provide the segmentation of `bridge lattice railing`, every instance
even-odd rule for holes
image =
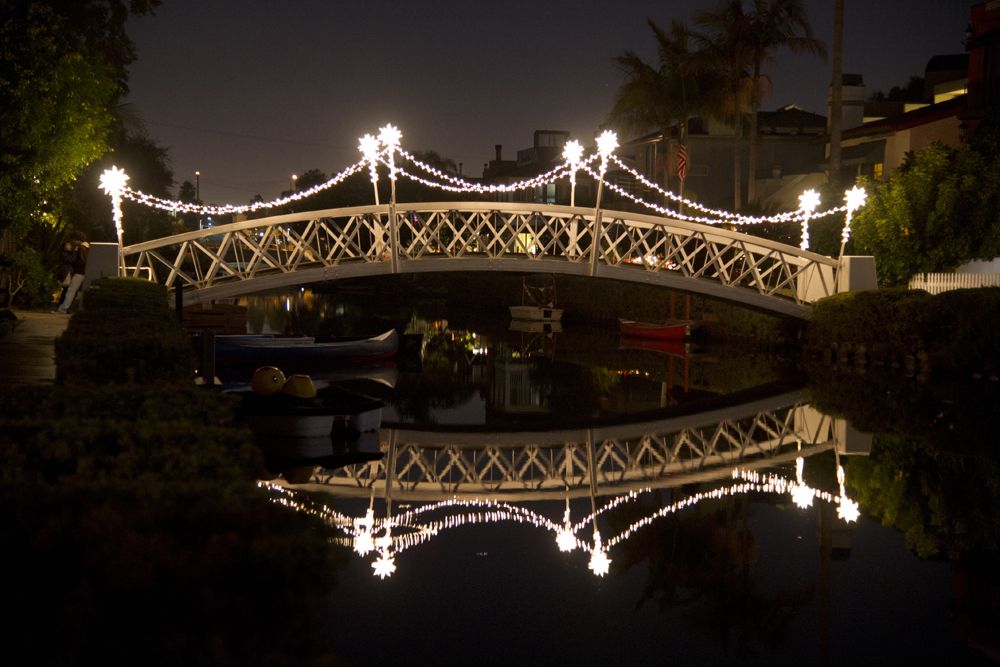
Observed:
[[[783,453],[793,457],[801,444],[808,449],[831,446],[832,421],[799,402],[778,409],[772,403],[744,406],[727,414],[706,415],[707,421],[688,418],[578,431],[497,434],[453,433],[384,429],[382,435],[390,452],[382,460],[330,470],[316,469],[311,482],[321,486],[360,490],[384,486],[390,478],[396,494],[414,495],[526,493],[552,492],[587,495],[592,483],[603,490],[690,483],[700,475],[710,478],[728,474],[733,466],[773,462]]]
[[[706,225],[639,214],[578,208],[533,204],[456,202],[371,206],[298,213],[232,223],[126,247],[123,252],[129,275],[148,276],[172,288],[181,286],[195,301],[332,278],[429,269],[416,263],[447,261],[434,270],[541,270],[649,281],[665,276],[709,282],[720,288],[735,288],[800,304],[834,293],[836,260],[780,243]]]

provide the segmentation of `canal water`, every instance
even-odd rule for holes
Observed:
[[[996,552],[998,480],[996,457],[882,428],[866,431],[829,407],[830,389],[813,385],[798,356],[706,342],[652,346],[620,339],[614,326],[541,326],[511,321],[507,313],[440,305],[382,312],[369,298],[304,292],[247,299],[252,331],[322,335],[368,335],[393,326],[407,335],[395,360],[289,369],[384,402],[378,430],[323,446],[380,452],[383,459],[334,468],[310,461],[301,442],[268,443],[271,467],[261,480],[277,498],[302,512],[317,514],[335,528],[343,557],[325,631],[338,638],[333,652],[349,665],[397,659],[413,664],[767,664],[992,664],[999,654]],[[247,368],[219,366],[226,382],[247,382]],[[860,374],[836,387],[846,393],[873,380]],[[869,405],[869,412],[899,410],[889,396],[885,406]],[[916,380],[899,373],[898,382],[911,388]]]

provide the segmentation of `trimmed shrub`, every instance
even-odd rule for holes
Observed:
[[[162,286],[138,279],[108,278],[97,281],[87,293],[84,310],[72,317],[64,334],[56,342],[57,381],[61,383],[84,382],[90,384],[180,382],[192,378],[194,365],[191,341],[167,305],[166,290]]]

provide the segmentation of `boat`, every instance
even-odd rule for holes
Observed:
[[[319,340],[313,337],[293,337],[264,334],[221,335],[215,337],[216,353],[219,358],[227,360],[250,360],[275,364],[281,362],[316,361],[358,362],[390,358],[396,354],[399,346],[399,336],[394,328],[377,336],[357,339]]]
[[[560,322],[563,313],[563,309],[555,307],[555,287],[554,280],[549,284],[541,287],[529,285],[526,279],[522,279],[522,305],[509,306],[510,314],[513,320],[541,322]]]
[[[622,337],[680,341],[689,337],[691,320],[670,320],[664,323],[651,323],[619,319],[619,332]]]
[[[383,401],[332,386],[319,388],[314,398],[303,398],[279,392],[265,395],[257,393],[250,389],[242,389],[224,392],[239,397],[240,401],[236,410],[237,416],[259,437],[314,438],[335,437],[342,441],[357,440],[362,434],[380,429]]]

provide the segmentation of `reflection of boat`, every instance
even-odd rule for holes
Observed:
[[[663,353],[679,357],[685,357],[689,351],[688,344],[681,340],[674,340],[632,337],[622,336],[619,342],[619,349],[632,349],[645,350]]]
[[[353,362],[388,358],[396,354],[399,344],[399,337],[394,328],[380,335],[368,338],[343,340],[319,341],[312,337],[290,337],[267,335],[221,335],[215,337],[217,355],[224,359],[247,360],[277,364],[286,361],[348,361]]]
[[[381,421],[383,403],[379,400],[334,387],[326,387],[319,390],[314,398],[304,399],[281,393],[262,395],[246,389],[228,392],[241,398],[237,413],[258,437],[277,436],[291,438],[338,437],[342,440],[356,439],[362,433],[378,429]]]
[[[526,305],[509,307],[511,317],[516,320],[536,321],[557,322],[561,320],[563,310],[558,308]]]
[[[619,332],[623,337],[678,341],[687,338],[690,333],[691,320],[672,320],[659,324],[619,319]]]
[[[509,331],[525,333],[560,333],[563,331],[561,322],[557,321],[528,320],[526,319],[512,319],[509,327]]]

